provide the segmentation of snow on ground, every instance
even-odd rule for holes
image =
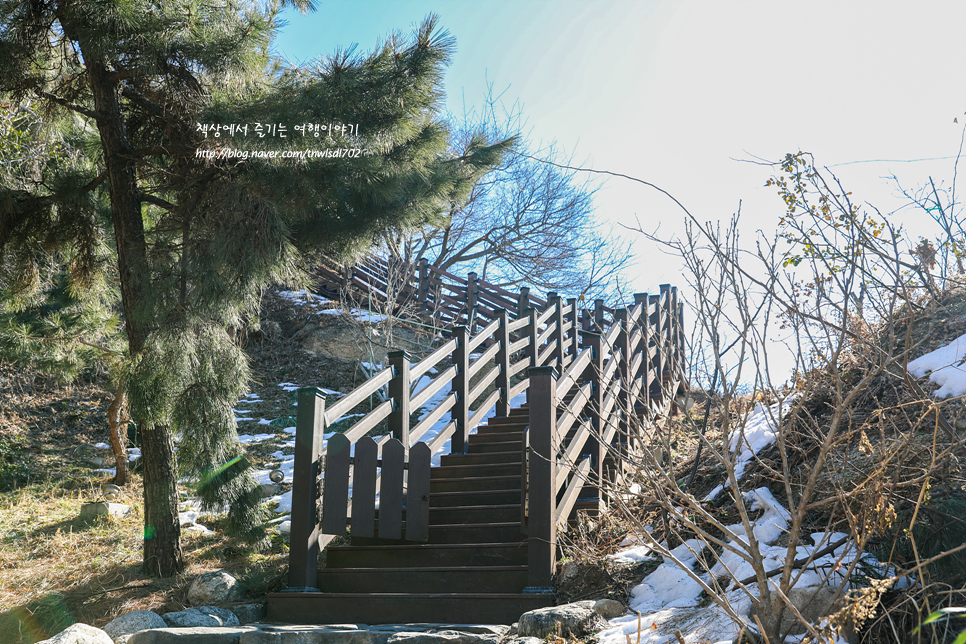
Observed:
[[[741,451],[735,461],[735,473],[738,480],[742,477],[748,464],[757,453],[775,441],[777,428],[772,419],[779,418],[781,402],[768,407],[759,403],[752,412],[748,415],[746,423],[735,431],[730,438],[729,448],[733,455],[740,445]],[[703,500],[709,501],[715,499],[724,488],[724,484],[716,486]]]
[[[961,396],[966,394],[966,369],[963,364],[966,359],[966,333],[947,344],[908,363],[908,371],[917,378],[923,377],[928,373],[932,382],[940,385],[939,389],[935,391],[934,395],[942,398],[953,396]]]
[[[259,434],[251,435],[247,434],[243,434],[238,436],[238,442],[244,444],[248,444],[256,442],[260,442],[272,439],[277,436],[274,434]]]
[[[754,575],[753,567],[736,553],[726,549],[708,573],[697,561],[705,545],[699,539],[691,539],[671,551],[662,564],[631,591],[630,608],[633,613],[611,620],[608,628],[598,634],[599,644],[625,644],[627,634],[636,642],[640,632],[640,644],[663,644],[676,641],[674,630],[680,630],[687,642],[732,642],[742,627],[722,608],[714,603],[702,605],[702,585],[694,578],[695,574],[707,585],[713,587],[712,579],[728,575],[737,580]],[[759,488],[745,495],[750,510],[763,510],[752,526],[766,569],[774,569],[784,564],[788,547],[770,545],[781,537],[788,526],[790,515],[767,488]],[[796,588],[813,588],[827,583],[835,587],[841,582],[843,572],[856,556],[845,543],[833,553],[817,559],[809,569],[803,572],[796,584]],[[751,598],[733,583],[723,592],[735,615],[744,620],[750,620]],[[798,545],[795,558],[804,557],[845,536],[840,533],[818,533],[811,535],[814,545]],[[611,557],[620,560],[638,561],[647,558],[646,546],[630,543],[631,547]],[[744,525],[727,526],[732,537],[730,546],[747,551]],[[751,592],[757,592],[757,583],[747,586]],[[639,632],[637,614],[641,615]]]

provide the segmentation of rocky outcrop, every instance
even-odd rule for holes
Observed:
[[[167,613],[162,616],[166,626],[174,628],[207,627],[230,627],[240,625],[239,620],[235,614],[227,609],[210,606],[199,606],[180,611]]]

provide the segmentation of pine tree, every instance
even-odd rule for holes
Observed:
[[[0,90],[17,102],[29,98],[42,105],[51,121],[63,123],[72,147],[83,152],[46,165],[42,176],[26,185],[0,184],[0,267],[22,267],[3,276],[9,287],[29,291],[27,276],[54,252],[66,262],[71,283],[80,288],[111,270],[117,273],[129,368],[125,382],[132,416],[141,427],[145,510],[144,566],[147,573],[166,576],[183,570],[175,484],[181,475],[193,475],[208,506],[230,505],[229,522],[235,533],[257,541],[263,519],[250,469],[237,442],[231,405],[243,394],[250,376],[244,356],[225,331],[256,308],[261,288],[273,282],[298,280],[315,252],[345,256],[366,247],[386,226],[419,226],[441,215],[444,205],[464,197],[476,176],[498,161],[504,145],[485,142],[457,158],[446,155],[448,132],[439,116],[442,76],[455,44],[430,15],[409,40],[394,34],[369,55],[345,49],[308,67],[292,68],[272,59],[268,51],[284,4],[311,11],[309,0],[228,0],[216,3],[193,0],[52,0],[45,2],[0,0]],[[286,158],[278,152],[360,149],[362,154]],[[249,124],[248,135],[205,132],[207,125]],[[303,123],[327,126],[318,137],[293,130]],[[275,125],[275,136],[256,136],[255,123]],[[104,261],[103,240],[110,240],[111,267]],[[226,152],[230,149],[264,153],[243,158]],[[174,437],[180,437],[176,463]]]

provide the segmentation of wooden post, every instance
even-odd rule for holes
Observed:
[[[517,319],[521,318],[525,316],[528,309],[530,309],[529,291],[529,287],[521,287],[518,298],[517,309]]]
[[[569,298],[567,301],[567,327],[571,335],[568,345],[568,353],[570,354],[571,360],[575,359],[580,351],[580,330],[578,321],[577,298]]]
[[[325,401],[323,392],[313,387],[298,390],[291,520],[288,592],[319,592],[315,587],[318,563],[320,530],[317,522],[321,465],[320,460],[325,423],[324,419]]]
[[[555,565],[556,515],[556,466],[557,444],[555,423],[556,415],[556,383],[558,375],[553,366],[529,368],[530,389],[533,393],[530,412],[529,447],[528,581],[524,593],[552,592],[552,578]]]
[[[393,377],[389,383],[389,395],[393,402],[393,407],[388,418],[388,427],[393,436],[400,441],[407,450],[410,446],[409,436],[410,424],[410,369],[411,357],[406,351],[398,350],[388,353],[389,363],[393,370]]]
[[[663,343],[663,335],[662,312],[660,303],[661,295],[651,295],[649,300],[655,311],[651,320],[651,326],[656,349],[655,356],[652,362],[652,366],[655,380],[658,384],[658,389],[661,394],[661,400],[663,403],[663,371],[664,363],[663,361],[666,349]]]
[[[684,322],[684,303],[679,301],[678,310],[678,348],[680,359],[679,364],[680,376],[683,380],[687,374],[686,351],[686,340]]]
[[[594,323],[596,327],[596,331],[600,332],[604,331],[604,299],[596,299],[594,303]]]
[[[590,481],[598,490],[597,498],[601,499],[603,488],[603,471],[602,464],[605,453],[601,438],[606,430],[601,413],[603,406],[604,396],[608,383],[602,382],[603,368],[603,357],[602,334],[588,331],[585,336],[592,353],[591,364],[591,380],[592,386],[591,399],[588,406],[588,417],[591,421],[593,432],[585,444],[583,453],[590,454],[592,459]]]
[[[456,428],[451,440],[452,454],[466,453],[468,434],[469,406],[472,401],[469,400],[469,359],[468,344],[470,336],[467,326],[455,326],[452,331],[452,335],[457,341],[457,346],[453,353],[453,364],[457,367],[457,372],[453,380],[453,390],[456,394],[456,401],[452,411],[452,418],[456,423]]]
[[[509,413],[509,394],[510,388],[509,375],[510,359],[509,348],[510,344],[509,323],[509,315],[506,309],[498,309],[497,314],[500,326],[496,332],[496,341],[500,344],[496,357],[496,361],[500,368],[500,372],[496,380],[496,387],[501,390],[501,395],[496,405],[496,415],[506,417]]]
[[[553,353],[553,363],[562,373],[564,366],[564,344],[565,340],[564,333],[564,322],[561,297],[555,292],[548,292],[548,307],[552,307],[554,311],[547,322],[552,326],[553,330],[548,341],[556,342],[555,349]]]
[[[536,366],[537,352],[537,348],[536,344],[538,335],[538,331],[536,321],[538,313],[534,308],[529,308],[526,313],[529,317],[529,322],[525,329],[526,334],[531,338],[526,351],[529,361],[529,368],[533,368]],[[528,405],[531,401],[530,386],[526,391]]]
[[[477,281],[477,274],[474,272],[469,272],[467,279],[467,325],[469,329],[470,335],[473,335],[476,323],[476,312],[478,296],[477,293],[478,286]]]
[[[679,310],[678,295],[678,291],[676,287],[671,287],[669,297],[668,313],[669,339],[670,369],[672,374],[672,378],[677,376],[680,371],[680,363],[681,355],[679,351],[679,333],[678,316]]]
[[[629,337],[628,330],[627,310],[623,307],[614,311],[614,324],[621,327],[615,342],[615,349],[621,352],[616,374],[621,383],[619,388],[618,401],[620,412],[619,428],[616,437],[617,450],[622,455],[626,455],[629,441],[631,422],[631,416],[634,412],[634,400],[630,394],[629,375],[630,356],[628,354]],[[623,462],[618,464],[618,470],[622,473]]]
[[[643,380],[642,387],[642,395],[645,399],[645,404],[649,409],[648,391],[649,384],[647,376],[649,369],[649,345],[650,339],[648,317],[649,295],[646,293],[634,293],[635,304],[639,304],[641,308],[640,314],[635,320],[631,321],[632,326],[638,328],[641,333],[641,339],[637,351],[642,354],[642,359],[641,364],[637,373],[633,375],[635,379],[640,378]]]

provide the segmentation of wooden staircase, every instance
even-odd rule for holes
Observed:
[[[529,412],[525,407],[512,410],[508,417],[493,418],[468,437],[467,453],[441,456],[441,465],[430,469],[429,543],[355,537],[350,546],[329,546],[325,568],[318,569],[316,587],[319,593],[273,594],[269,619],[296,622],[308,614],[318,623],[359,622],[371,624],[411,622],[511,624],[525,611],[553,605],[552,592],[524,592],[528,574],[528,547],[522,527],[521,496],[521,459],[524,431],[529,423]]]
[[[670,412],[684,373],[683,305],[672,287],[662,286],[660,295],[635,294],[634,306],[610,309],[595,301],[593,313],[551,293],[542,309],[522,307],[529,296],[522,292],[515,320],[506,308],[489,309],[481,301],[504,307],[503,294],[479,289],[474,279],[455,294],[471,305],[470,326],[457,325],[432,353],[416,363],[403,351],[390,352],[388,366],[326,409],[324,393],[310,386],[298,392],[288,589],[268,596],[269,620],[300,623],[514,623],[525,611],[551,605],[557,534],[567,529],[577,509],[598,513],[604,507],[599,482],[622,475],[649,422]],[[381,400],[340,434],[331,435],[323,449],[323,436],[365,400]],[[350,546],[328,547],[325,568],[318,569],[319,550],[349,528]],[[368,435],[384,421],[388,432],[377,438]],[[490,320],[476,335],[472,330],[479,319]],[[511,407],[525,393],[529,406]],[[425,409],[411,427],[412,409]],[[430,467],[433,454],[440,454],[440,466]]]

